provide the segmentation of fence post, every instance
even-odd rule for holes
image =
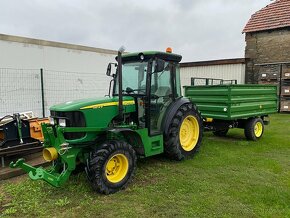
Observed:
[[[41,91],[42,105],[42,116],[45,117],[45,111],[44,96],[44,85],[43,74],[43,70],[41,67],[40,71],[41,83]]]
[[[206,85],[209,85],[209,78],[206,78]]]

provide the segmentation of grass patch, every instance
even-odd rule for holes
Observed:
[[[34,216],[81,217],[85,216],[122,217],[204,217],[290,217],[290,115],[278,114],[271,117],[271,124],[266,127],[264,135],[258,142],[246,141],[243,135],[243,130],[236,129],[230,130],[228,136],[224,138],[215,137],[210,133],[205,133],[200,152],[192,159],[179,162],[171,161],[161,156],[139,160],[138,164],[137,173],[133,181],[126,190],[107,196],[94,193],[89,186],[84,173],[71,177],[69,182],[61,188],[54,188],[41,181],[33,182],[25,176],[15,179],[0,182],[0,216]]]

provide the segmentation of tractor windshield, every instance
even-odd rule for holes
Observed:
[[[146,91],[146,82],[147,68],[148,62],[143,61],[145,62],[138,62],[124,63],[122,67],[122,86],[123,94],[134,94],[145,95]],[[114,95],[118,95],[118,82],[115,83],[114,91]],[[115,80],[118,81],[118,78]]]

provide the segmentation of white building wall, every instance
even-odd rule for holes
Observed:
[[[108,92],[108,87],[110,79],[105,74],[107,63],[115,61],[116,51],[47,41],[6,35],[0,34],[0,117],[11,113],[28,111],[32,110],[37,116],[42,116],[40,68],[43,68],[44,82],[44,95],[45,111],[47,116],[49,107],[55,104],[76,99],[105,96]],[[245,72],[245,68],[244,64],[228,64],[224,65],[219,65],[188,67],[181,67],[181,85],[190,85],[191,77],[204,77],[226,79],[237,79],[239,83],[244,83]]]
[[[105,75],[107,64],[115,61],[116,51],[59,43],[31,39],[20,37],[0,35],[0,117],[9,114],[31,110],[39,116],[42,116],[41,97],[40,67],[44,69],[44,82],[45,106],[47,116],[49,106],[66,101],[76,99],[103,96],[108,93],[108,87],[110,78]]]
[[[181,67],[180,72],[181,82],[182,86],[191,85],[191,77],[210,78],[222,79],[231,80],[237,80],[238,85],[239,84],[244,84],[245,82],[245,64],[240,63],[242,64],[225,64],[219,65],[201,66],[185,67]]]

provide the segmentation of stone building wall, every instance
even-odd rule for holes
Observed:
[[[246,33],[245,40],[246,38],[246,47],[245,51],[246,65],[246,83],[258,83],[259,73],[260,67],[255,64],[260,64],[280,62],[290,62],[290,28],[282,28],[284,29],[279,29],[268,31],[256,32],[250,33]]]

